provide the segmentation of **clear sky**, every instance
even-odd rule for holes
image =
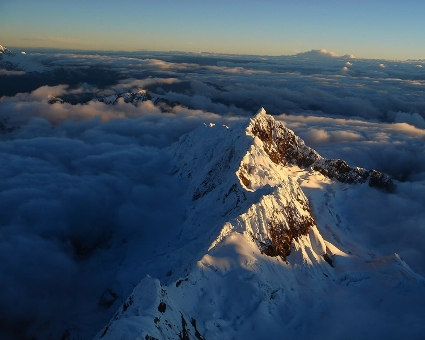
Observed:
[[[181,51],[271,55],[293,54],[310,50],[324,48],[339,54],[352,54],[358,57],[396,59],[425,59],[425,1],[421,0],[265,0],[213,0],[112,0],[56,0],[0,0],[0,44],[9,47],[44,47],[77,49]]]

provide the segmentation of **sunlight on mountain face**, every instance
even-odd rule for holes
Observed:
[[[408,277],[415,292],[408,297],[411,302],[423,291],[424,279],[409,268],[397,254],[386,257],[373,256],[352,234],[352,226],[345,218],[344,205],[339,201],[341,196],[349,195],[358,190],[358,177],[342,177],[330,170],[317,172],[301,166],[313,156],[319,164],[334,164],[323,161],[296,136],[262,110],[247,124],[236,124],[227,131],[211,124],[198,128],[172,146],[170,150],[176,159],[176,176],[187,183],[187,215],[179,238],[187,248],[196,249],[195,258],[199,258],[196,266],[187,266],[184,272],[173,274],[164,283],[156,281],[156,289],[150,293],[157,298],[151,305],[145,306],[145,299],[137,300],[143,287],[150,286],[151,277],[141,281],[124,305],[130,306],[119,311],[96,338],[114,339],[118,336],[129,338],[139,333],[149,338],[163,338],[186,334],[188,338],[207,338],[218,339],[224,336],[251,337],[258,338],[263,334],[276,334],[283,331],[296,337],[312,334],[327,334],[334,321],[317,319],[325,310],[344,310],[355,302],[368,307],[368,314],[378,312],[379,307],[374,305],[384,291],[386,305],[399,304],[398,293],[388,295],[395,283],[387,285],[387,277]],[[355,320],[349,315],[337,315],[338,323],[352,334],[360,334],[358,327],[365,320]],[[322,183],[320,190],[307,188],[308,200],[299,186],[311,180]],[[290,310],[290,320],[307,319],[308,323],[294,325],[292,321],[284,321],[278,311]],[[328,302],[323,305],[325,297],[343,297],[347,305]],[[202,233],[204,241],[212,242],[205,254],[201,239]],[[364,289],[370,290],[366,298],[360,299],[358,295]],[[271,327],[270,320],[279,320],[279,326]],[[405,313],[411,306],[398,306]],[[317,313],[305,313],[307,309],[314,309]],[[183,263],[188,264],[191,260],[189,255]],[[291,305],[297,305],[297,311],[292,310]],[[198,248],[192,248],[192,243],[198,244]],[[285,157],[279,158],[276,153],[281,153]],[[368,191],[374,183],[369,181]],[[254,330],[246,325],[255,325]],[[377,334],[387,331],[380,329]],[[336,181],[337,176],[343,183]]]
[[[2,47],[0,65],[0,207],[0,259],[2,263],[0,329],[1,338],[173,338],[206,339],[280,337],[283,332],[294,338],[302,338],[381,337],[419,338],[425,332],[421,320],[424,301],[425,255],[423,245],[425,214],[425,158],[423,145],[425,134],[422,61],[359,60],[320,49],[285,57],[149,52],[92,54],[84,53],[14,52]]]

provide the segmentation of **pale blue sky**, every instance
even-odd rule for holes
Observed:
[[[181,51],[279,55],[295,53],[324,48],[339,54],[352,54],[358,57],[396,59],[425,59],[425,0],[359,0],[355,1],[335,0],[263,1],[217,0],[213,1],[203,0],[148,0],[99,1],[95,0],[52,1],[48,0],[0,0],[0,44],[9,47],[42,47],[111,50],[136,50]]]

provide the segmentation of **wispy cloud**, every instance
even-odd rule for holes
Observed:
[[[23,71],[19,71],[9,70],[0,69],[0,77],[1,75],[10,76],[18,76],[23,75],[27,72]]]

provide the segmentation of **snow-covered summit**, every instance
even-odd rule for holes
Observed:
[[[207,124],[184,136],[166,151],[174,160],[173,175],[187,190],[180,198],[186,208],[183,222],[170,221],[172,233],[177,235],[170,246],[158,240],[157,246],[170,269],[167,278],[156,279],[154,271],[141,281],[109,322],[97,335],[96,339],[207,339],[280,337],[285,334],[292,338],[330,337],[335,322],[355,338],[363,334],[365,318],[353,318],[348,311],[351,304],[368,292],[368,299],[363,307],[366,311],[383,312],[386,321],[393,317],[387,310],[406,310],[406,305],[400,305],[398,297],[390,293],[395,286],[402,290],[403,298],[413,304],[409,308],[419,308],[424,301],[420,296],[424,291],[424,280],[410,269],[396,254],[378,258],[372,256],[351,237],[338,207],[337,190],[343,193],[363,180],[345,181],[332,173],[345,174],[351,171],[338,163],[329,163],[281,123],[261,109],[248,123],[237,123],[231,127]],[[159,258],[150,260],[149,267],[154,268],[161,263]],[[315,192],[309,191],[313,201],[309,200],[304,192],[305,188],[316,188]],[[416,334],[414,329],[403,329],[410,337]],[[408,281],[409,289],[403,289]]]
[[[264,107],[262,107],[257,111],[256,116],[257,119],[262,116],[267,114],[266,109],[265,111]]]
[[[0,58],[1,60],[1,55],[8,55],[13,56],[14,54],[7,48],[1,45],[0,46]]]

